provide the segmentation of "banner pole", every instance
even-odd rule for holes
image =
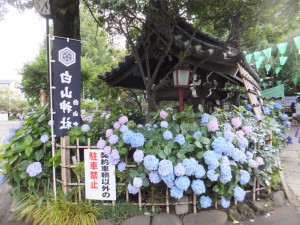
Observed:
[[[47,40],[47,51],[48,71],[48,75],[50,90],[50,105],[51,125],[51,139],[52,153],[52,157],[56,156],[55,155],[55,137],[54,132],[53,107],[53,100],[52,89],[53,91],[52,82],[52,68],[51,63],[52,63],[51,59],[51,55],[50,46],[51,44],[49,28],[49,18],[46,18]],[[55,201],[57,196],[56,176],[55,163],[53,160],[52,164],[53,182],[53,189],[54,195]]]

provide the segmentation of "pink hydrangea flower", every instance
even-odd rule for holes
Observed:
[[[217,131],[219,128],[218,121],[214,119],[210,121],[207,123],[207,125],[208,131],[213,132]]]
[[[264,161],[263,158],[259,157],[256,158],[256,162],[257,162],[259,166],[264,165]]]
[[[245,134],[248,134],[252,132],[252,126],[245,126],[241,129],[243,130]]]
[[[124,123],[128,122],[128,117],[126,116],[121,116],[118,121],[121,125],[126,124]]]
[[[107,129],[106,132],[106,137],[110,137],[113,133],[113,130],[111,129]]]
[[[242,125],[242,121],[241,118],[235,117],[231,119],[231,122],[234,128],[238,128]]]
[[[236,134],[238,137],[242,137],[246,134],[241,130],[240,130],[236,132]]]
[[[257,163],[258,162],[252,159],[251,158],[248,162],[250,167],[253,168],[258,168],[259,166],[259,164]]]
[[[111,147],[109,146],[105,146],[103,150],[103,152],[105,155],[109,155],[111,152]]]
[[[102,149],[106,146],[106,141],[101,138],[100,138],[98,142],[97,143],[97,148]]]
[[[114,129],[118,130],[121,126],[122,125],[118,122],[115,122],[113,125]]]
[[[161,110],[159,115],[160,115],[161,118],[164,119],[167,117],[168,113],[166,112],[167,111]]]

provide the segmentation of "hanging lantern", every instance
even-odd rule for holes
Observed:
[[[282,66],[285,64],[288,57],[281,56],[282,57],[279,57],[281,67]]]
[[[283,55],[286,51],[288,43],[286,42],[278,44],[277,43],[277,47],[280,54]]]
[[[280,67],[276,67],[275,70],[275,74],[278,75],[282,68]]]
[[[268,75],[271,67],[271,64],[267,64],[266,63],[265,68],[266,71]]]
[[[246,56],[246,60],[249,64],[250,63],[252,56],[252,54],[247,54]]]
[[[255,61],[258,61],[260,56],[261,56],[261,51],[256,51],[258,52],[253,52],[253,54]]]
[[[263,50],[264,54],[268,59],[271,58],[271,54],[272,48],[268,48]]]

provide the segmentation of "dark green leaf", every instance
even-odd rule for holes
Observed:
[[[161,150],[158,151],[158,155],[161,159],[165,159],[166,157],[165,153]]]
[[[30,146],[33,140],[31,136],[29,135],[25,137],[25,139],[24,143],[28,146]]]
[[[26,147],[25,152],[25,154],[29,157],[33,152],[33,148],[31,147]]]
[[[44,150],[39,150],[35,152],[35,157],[36,161],[39,161],[43,158],[44,154]]]
[[[19,164],[18,169],[20,171],[25,171],[29,164],[30,166],[31,162],[29,160],[25,160],[23,161]]]
[[[28,186],[30,187],[34,187],[35,181],[36,183],[36,178],[31,177],[28,181]]]

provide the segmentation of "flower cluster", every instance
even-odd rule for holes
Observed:
[[[124,116],[112,124],[114,128],[106,130],[106,139],[101,137],[96,145],[108,155],[110,163],[118,166],[119,171],[134,170],[136,175],[129,178],[128,189],[129,193],[136,194],[146,186],[163,182],[170,190],[170,196],[177,199],[182,198],[186,191],[192,190],[199,198],[201,208],[211,207],[213,199],[217,199],[224,208],[229,208],[232,196],[238,201],[244,201],[245,194],[244,186],[251,184],[254,175],[253,168],[263,171],[258,179],[263,180],[272,173],[272,167],[279,164],[276,160],[278,148],[263,144],[257,148],[254,143],[266,143],[267,138],[272,132],[279,144],[289,139],[284,136],[284,130],[289,124],[285,115],[280,114],[280,105],[265,107],[267,120],[272,119],[270,115],[280,118],[280,123],[270,123],[272,127],[257,126],[258,121],[252,112],[252,104],[227,113],[218,110],[213,114],[199,114],[184,112],[180,116],[168,110],[162,110],[146,125],[135,125]],[[130,155],[132,161],[137,167],[126,167],[125,160],[125,154]],[[220,190],[221,187],[231,191],[224,194],[224,190]],[[266,150],[264,146],[269,146]]]
[[[42,166],[40,162],[34,162],[28,166],[26,170],[26,171],[30,177],[34,177],[40,174],[41,172],[42,174]]]

